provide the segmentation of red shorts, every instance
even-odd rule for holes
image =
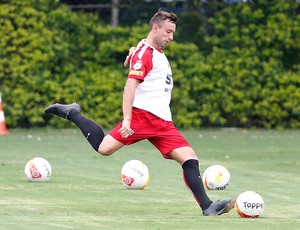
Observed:
[[[190,145],[184,137],[180,133],[175,127],[172,121],[166,121],[162,119],[147,111],[137,108],[133,108],[132,113],[131,128],[134,132],[134,134],[126,138],[123,138],[118,131],[122,126],[122,122],[113,129],[109,133],[112,137],[125,145],[129,145],[145,139],[148,139],[162,154],[165,158],[170,159],[170,158],[167,154],[173,150],[180,147],[186,147]]]

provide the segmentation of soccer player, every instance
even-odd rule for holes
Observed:
[[[175,160],[182,166],[184,181],[202,210],[203,215],[208,216],[220,215],[228,212],[234,207],[235,199],[212,202],[207,195],[200,175],[197,155],[195,153],[188,142],[174,126],[169,105],[171,98],[171,93],[173,86],[173,82],[172,73],[169,62],[162,49],[166,45],[173,40],[173,36],[176,29],[176,24],[177,18],[176,14],[167,12],[159,9],[150,20],[150,30],[146,38],[140,41],[136,47],[130,50],[123,66],[129,66],[129,74],[124,88],[122,105],[123,109],[123,120],[106,135],[97,123],[81,114],[81,108],[77,103],[69,104],[52,104],[44,111],[48,114],[53,114],[67,119],[76,124],[94,149],[102,155],[109,156],[124,146],[132,144],[145,139],[149,140],[161,153],[164,158]]]

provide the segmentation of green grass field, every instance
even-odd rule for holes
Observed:
[[[244,191],[253,190],[259,192],[265,201],[265,211],[262,217],[255,219],[243,219],[239,217],[235,210],[225,215],[214,217],[204,217],[189,191],[184,185],[181,169],[176,162],[164,159],[156,149],[146,141],[122,149],[111,157],[102,157],[95,152],[78,130],[11,130],[10,136],[0,136],[0,229],[145,229],[220,229],[224,230],[257,229],[281,230],[286,229],[300,229],[300,203],[298,195],[300,190],[300,131],[281,131],[226,129],[218,129],[183,132],[200,158],[200,169],[202,174],[207,167],[213,164],[222,164],[231,172],[231,183],[227,189],[222,191],[208,191],[208,195],[214,200],[236,197]],[[144,190],[128,190],[121,184],[120,171],[126,160],[137,159],[144,161],[150,170],[150,185]],[[36,183],[28,182],[24,175],[24,167],[27,161],[37,155],[45,158],[52,164],[52,176],[49,182],[43,183]]]

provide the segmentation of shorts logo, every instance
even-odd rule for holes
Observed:
[[[141,69],[142,65],[143,64],[141,60],[137,60],[133,67],[134,70],[138,70]]]

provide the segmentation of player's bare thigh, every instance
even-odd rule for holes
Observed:
[[[109,134],[105,136],[98,149],[98,151],[101,155],[106,156],[108,156],[112,154],[116,151],[120,149],[120,148],[124,146],[125,145],[115,139],[110,135]]]
[[[169,153],[168,154],[171,158],[175,160],[180,164],[182,165],[184,162],[190,159],[194,159],[198,160],[197,156],[194,151],[191,147],[181,147],[173,150]]]

